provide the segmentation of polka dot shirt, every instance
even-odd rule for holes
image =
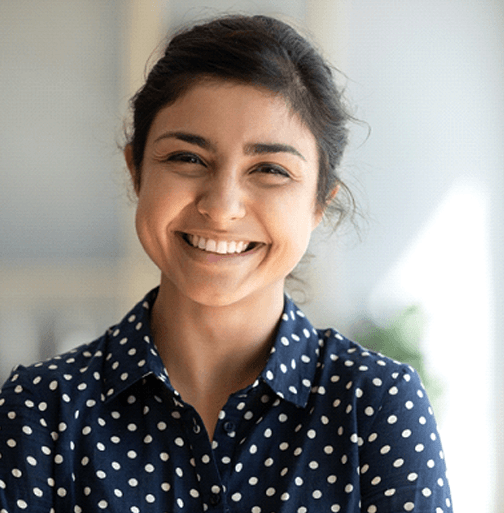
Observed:
[[[154,290],[118,324],[96,341],[45,362],[15,369],[0,393],[0,512],[60,513],[100,512],[191,512],[304,513],[308,512],[381,513],[402,512],[449,513],[452,509],[442,449],[429,401],[414,369],[362,348],[333,330],[316,330],[287,296],[282,319],[268,363],[254,384],[232,395],[220,414],[212,443],[198,414],[171,386],[169,378],[149,333],[149,312],[158,291]]]

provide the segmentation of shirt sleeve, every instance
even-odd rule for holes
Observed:
[[[32,513],[47,513],[51,510],[53,491],[52,469],[54,462],[54,454],[52,454],[53,439],[57,433],[51,434],[46,421],[48,405],[45,401],[33,396],[29,384],[20,371],[14,371],[0,392],[0,510],[11,513],[25,511]]]
[[[364,436],[360,454],[361,461],[360,476],[362,503],[362,513],[402,513],[410,511],[417,513],[451,513],[452,509],[449,485],[447,481],[445,461],[434,415],[424,388],[417,373],[409,366],[401,365],[390,380],[384,381],[379,405],[369,428]]]

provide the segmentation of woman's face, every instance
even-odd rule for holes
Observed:
[[[159,112],[150,129],[145,148],[136,219],[137,232],[144,249],[163,274],[162,282],[172,287],[173,291],[201,304],[223,306],[273,292],[283,293],[284,280],[304,254],[312,231],[320,221],[323,213],[316,205],[318,162],[316,142],[312,134],[288,108],[282,97],[276,97],[257,87],[220,81],[198,83],[174,103]],[[134,175],[130,148],[126,149],[126,157],[130,170]]]

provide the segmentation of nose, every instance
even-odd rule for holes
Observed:
[[[197,200],[197,208],[200,214],[220,224],[240,219],[245,216],[244,192],[236,177],[222,174],[220,176],[216,175],[210,178],[203,188]]]

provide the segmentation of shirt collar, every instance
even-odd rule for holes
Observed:
[[[262,373],[261,377],[278,396],[287,400],[300,407],[306,407],[315,377],[319,357],[320,343],[318,332],[313,327],[304,314],[289,297],[285,294],[284,309],[270,357]]]
[[[155,288],[125,316],[119,324],[110,328],[107,333],[107,341],[103,375],[105,388],[102,399],[107,402],[148,375],[152,374],[162,381],[172,390],[165,367],[153,342],[150,330],[150,313],[159,289]],[[306,406],[311,390],[317,366],[319,351],[319,340],[318,333],[291,299],[285,294],[284,309],[269,359],[256,384],[262,380],[280,397],[302,407]]]
[[[107,402],[145,377],[152,374],[164,382],[168,382],[168,376],[158,352],[153,342],[150,327],[150,312],[158,293],[158,288],[154,288],[124,318],[119,324],[110,328],[106,333],[107,341],[103,375],[104,379],[104,394],[102,399]]]

